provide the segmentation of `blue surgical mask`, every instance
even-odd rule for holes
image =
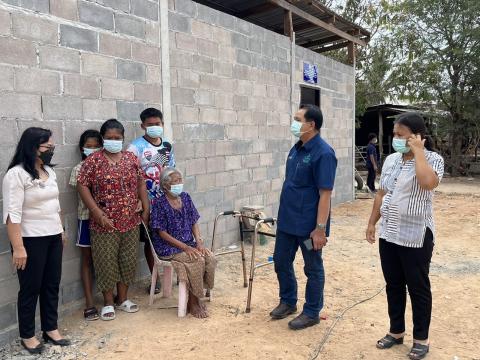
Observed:
[[[146,128],[146,135],[147,135],[152,138],[161,138],[163,134],[163,127],[161,126],[150,126]]]
[[[410,152],[410,147],[407,146],[407,141],[406,139],[398,138],[393,138],[392,142],[392,146],[395,151],[404,154]]]
[[[83,150],[83,154],[88,157],[90,155],[100,150],[100,148],[84,148]]]
[[[105,140],[104,138],[103,146],[106,151],[112,153],[118,153],[122,151],[123,145],[123,141],[121,140]]]
[[[183,188],[184,184],[174,184],[176,185],[171,185],[171,187],[170,191],[174,196],[178,196],[183,192]]]
[[[301,129],[302,125],[302,123],[296,120],[294,120],[291,124],[290,130],[293,135],[298,138],[302,135]]]

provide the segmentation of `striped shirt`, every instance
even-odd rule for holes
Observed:
[[[380,238],[392,243],[407,247],[419,248],[423,247],[424,236],[427,226],[435,234],[432,203],[434,190],[425,190],[421,188],[416,178],[415,165],[415,159],[404,161],[401,153],[394,153],[387,157],[383,166],[380,181],[380,187],[386,194],[383,199],[380,211],[382,219],[380,230]],[[444,160],[439,154],[425,149],[426,160],[441,180],[444,172]]]

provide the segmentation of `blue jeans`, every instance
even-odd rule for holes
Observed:
[[[303,313],[311,318],[319,318],[319,313],[323,306],[323,294],[325,278],[322,256],[322,251],[307,250],[303,242],[308,236],[301,237],[285,233],[277,230],[274,254],[274,265],[279,284],[279,291],[280,301],[294,307],[298,299],[297,294],[297,284],[293,264],[298,247],[300,246],[304,260],[304,272],[307,278],[305,297],[305,303],[303,309]]]

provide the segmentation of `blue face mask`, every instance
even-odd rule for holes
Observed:
[[[410,152],[410,147],[409,147],[406,145],[407,141],[406,139],[397,138],[393,138],[392,142],[392,146],[395,151],[404,154]]]
[[[150,126],[146,128],[146,135],[152,138],[161,138],[163,134],[163,127],[161,126]]]
[[[110,153],[118,153],[122,151],[123,145],[123,141],[121,140],[105,140],[104,138],[104,141],[103,146],[106,151]]]
[[[176,185],[171,185],[171,187],[170,191],[174,196],[178,196],[183,192],[183,188],[184,184],[174,184]]]
[[[302,135],[301,129],[302,125],[302,123],[298,121],[294,120],[291,124],[290,130],[293,135],[298,138]]]
[[[83,154],[88,157],[90,155],[100,150],[100,148],[84,148],[83,150]]]

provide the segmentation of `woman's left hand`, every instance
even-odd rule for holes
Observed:
[[[204,256],[209,256],[213,255],[211,251],[202,244],[198,244],[197,246],[197,250]]]
[[[407,140],[407,144],[410,148],[413,153],[415,154],[419,152],[423,152],[424,148],[425,148],[424,143],[425,145],[425,139],[423,139],[422,140],[421,135],[411,135]]]

